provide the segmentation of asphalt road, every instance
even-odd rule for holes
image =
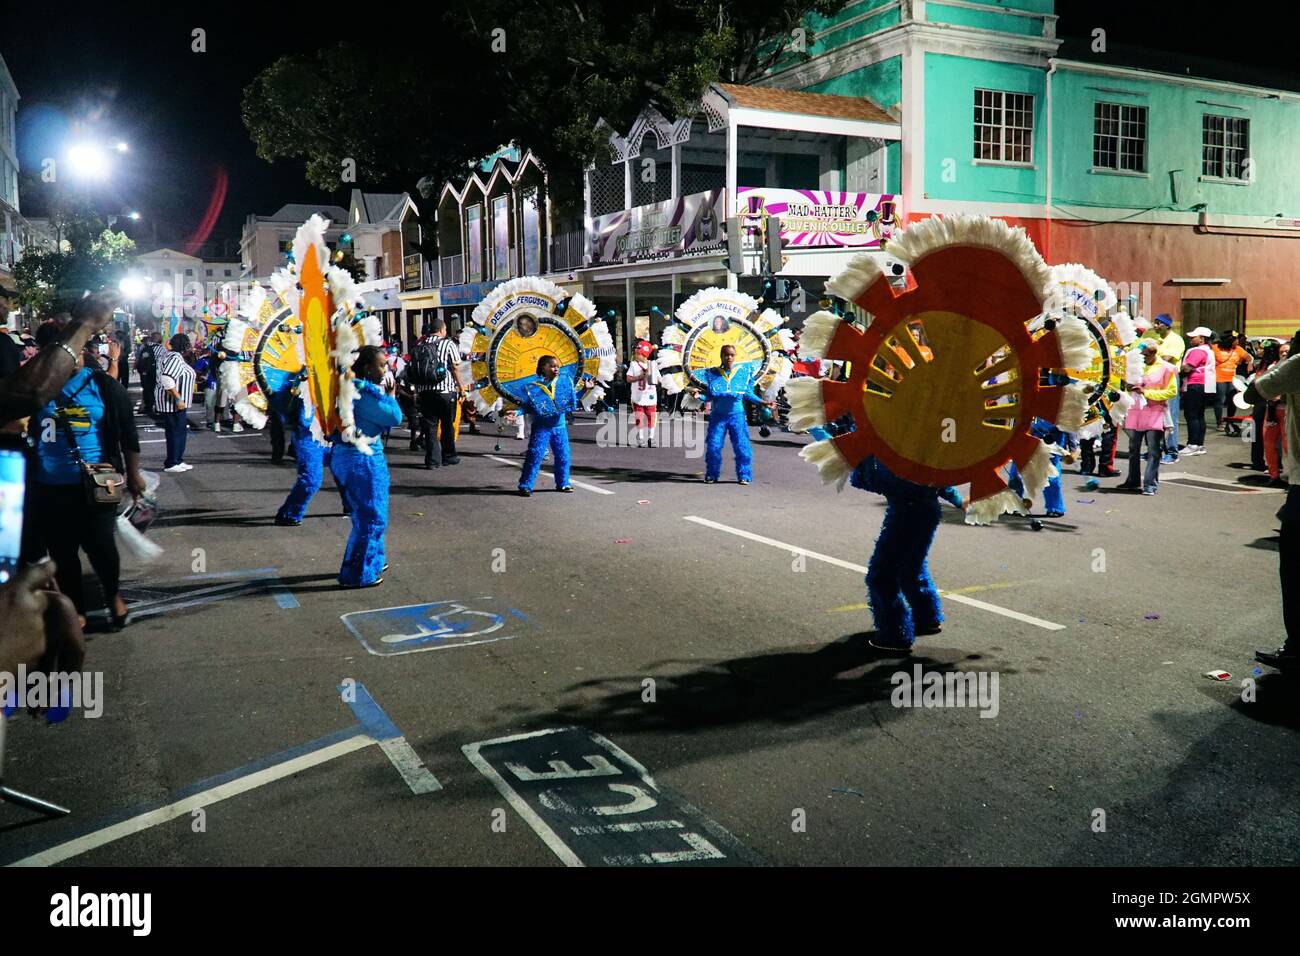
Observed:
[[[574,726],[603,737],[577,754],[627,754],[654,780],[616,791],[654,793],[670,824],[603,830],[607,858],[635,839],[699,848],[681,832],[703,833],[712,849],[686,861],[794,864],[1283,864],[1299,862],[1300,686],[1253,664],[1253,648],[1281,643],[1274,514],[1283,496],[1260,488],[1240,441],[1212,437],[1209,454],[1165,470],[1198,477],[1166,480],[1155,498],[1084,488],[1082,477],[1066,475],[1068,514],[1035,533],[1022,519],[974,529],[948,508],[930,560],[947,598],[944,632],[922,639],[908,662],[870,650],[862,573],[884,510],[879,497],[821,487],[814,469],[797,458],[799,435],[756,439],[756,482],[745,488],[730,481],[704,486],[702,460],[678,448],[597,447],[595,422],[573,425],[576,494],[512,495],[523,444],[508,436],[463,436],[463,464],[428,473],[397,432],[389,452],[393,478],[388,575],[382,588],[342,592],[334,583],[348,527],[329,479],[300,529],[274,528],[270,518],[294,479],[292,466],[272,466],[265,436],[198,433],[190,441],[192,473],[164,477],[164,518],[151,534],[167,553],[152,567],[127,564],[126,589],[144,616],[122,633],[94,637],[86,666],[105,675],[104,716],[49,726],[25,717],[11,721],[5,783],[72,807],[72,816],[38,824],[22,809],[0,805],[0,863],[61,847],[57,856],[85,865],[216,864],[561,865],[568,851],[591,863],[585,836],[554,825],[547,813],[621,760],[575,762],[560,745],[534,753],[528,778],[560,782],[510,802],[493,780],[509,777],[510,745],[466,746],[515,735]],[[893,707],[891,676],[918,663],[926,670],[997,674],[997,716],[974,709]],[[408,635],[388,617],[357,612],[446,601]],[[146,467],[162,462],[161,431],[144,434]],[[1255,678],[1254,701],[1243,701],[1242,678]],[[1221,684],[1202,675],[1220,667],[1233,675]]]

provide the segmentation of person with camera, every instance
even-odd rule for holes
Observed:
[[[24,560],[34,561],[48,553],[56,562],[59,589],[72,600],[83,627],[86,613],[79,552],[84,551],[100,581],[113,625],[119,629],[127,624],[127,608],[119,591],[120,561],[115,538],[117,505],[124,490],[141,497],[146,489],[139,465],[139,441],[128,393],[117,380],[100,369],[86,367],[84,349],[75,351],[73,371],[60,390],[29,420],[28,435],[36,451],[30,463],[24,530]],[[56,352],[66,348],[66,333],[51,324],[38,329],[37,344]]]

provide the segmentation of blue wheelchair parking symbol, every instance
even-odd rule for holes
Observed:
[[[505,640],[515,638],[528,621],[525,615],[490,596],[467,600],[448,600],[422,604],[346,613],[341,618],[344,624],[371,654],[379,656],[397,655]]]

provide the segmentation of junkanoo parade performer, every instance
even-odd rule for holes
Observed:
[[[570,482],[570,452],[567,429],[567,416],[579,406],[572,378],[562,373],[556,356],[546,355],[540,358],[536,367],[536,380],[524,384],[519,404],[521,411],[527,413],[530,419],[531,431],[518,489],[521,496],[530,497],[543,460],[549,448],[554,458],[554,472],[556,491],[572,493]]]
[[[1046,445],[1030,431],[1035,416],[1071,433],[1081,426],[1088,398],[1085,384],[1060,385],[1062,370],[1086,365],[1089,339],[1081,319],[1061,312],[1048,268],[1023,230],[986,217],[956,216],[930,218],[895,234],[887,246],[890,255],[907,267],[906,288],[895,288],[872,257],[861,255],[827,285],[828,292],[853,302],[875,318],[864,331],[826,311],[808,317],[801,342],[802,353],[850,364],[847,380],[798,379],[787,384],[793,430],[823,429],[830,436],[806,446],[800,456],[817,466],[824,481],[842,487],[846,481],[886,496],[886,515],[865,579],[876,631],[870,643],[892,651],[909,651],[918,634],[936,631],[943,615],[927,560],[940,517],[937,498],[959,502],[955,487],[970,482],[966,523],[986,525],[1004,513],[1022,513],[1022,497],[1008,488],[1003,472],[1013,462],[1031,499],[1047,484],[1052,456],[1063,449]]]
[[[748,363],[736,365],[736,347],[730,343],[720,349],[720,363],[716,368],[706,369],[695,376],[701,386],[691,389],[693,396],[706,396],[708,405],[705,464],[706,463],[705,483],[716,483],[720,477],[726,440],[730,438],[735,460],[738,484],[749,485],[753,477],[753,457],[744,405],[746,401],[772,408],[776,402],[760,400],[755,393],[755,369]]]
[[[352,527],[339,576],[340,584],[351,589],[381,585],[387,565],[384,538],[388,521],[390,478],[380,438],[384,431],[402,423],[402,411],[393,392],[382,387],[387,371],[387,361],[382,347],[367,345],[361,348],[352,370],[355,393],[353,415],[355,440],[351,442],[339,442],[334,448],[330,468],[351,509]],[[364,445],[355,439],[366,439]]]
[[[363,345],[381,345],[382,335],[378,320],[364,312],[354,281],[346,271],[330,264],[325,234],[330,222],[315,214],[297,230],[288,266],[271,275],[274,300],[255,287],[241,316],[243,329],[232,319],[227,335],[238,332],[240,341],[256,340],[252,351],[240,350],[232,389],[239,411],[260,428],[271,408],[282,413],[298,432],[299,483],[277,516],[277,523],[295,523],[320,484],[326,450],[332,443],[345,443],[362,455],[374,455],[375,435],[358,429],[354,413],[359,398],[352,368]],[[354,502],[377,493],[378,474],[352,466],[341,468],[332,460],[331,469],[353,514],[353,539],[362,538],[371,543],[359,550],[369,556],[376,538],[381,559],[386,512],[376,534],[373,508],[358,516]],[[356,548],[351,540],[339,578],[343,586],[368,586],[378,581],[364,560],[355,560]],[[352,476],[354,488],[346,486],[342,476]],[[385,504],[387,471],[382,469]]]
[[[744,406],[745,401],[774,408],[777,394],[789,379],[791,364],[787,355],[796,345],[780,314],[771,309],[760,310],[758,301],[741,292],[720,288],[708,288],[697,293],[681,304],[664,330],[657,362],[668,395],[687,390],[694,401],[704,396],[709,403],[705,483],[716,483],[720,477],[724,444],[729,436],[735,456],[738,482],[743,485],[752,482],[752,455]]]
[[[247,422],[260,429],[274,418],[293,439],[297,479],[273,519],[278,526],[299,527],[316,492],[320,489],[332,453],[333,441],[317,439],[313,434],[314,408],[302,385],[307,375],[302,352],[302,324],[294,310],[256,283],[236,316],[230,319],[223,342],[229,359],[222,363],[222,378],[227,394],[235,398],[236,410]],[[340,487],[344,513],[350,509]]]
[[[519,487],[520,495],[530,494],[547,447],[556,454],[556,489],[569,491],[569,454],[565,416],[580,407],[589,410],[604,396],[604,388],[616,370],[614,346],[604,319],[596,319],[596,306],[580,294],[570,296],[558,286],[542,278],[531,276],[511,280],[495,287],[473,312],[460,340],[461,374],[480,413],[517,411],[530,417],[532,429]]]
[[[658,395],[658,388],[661,378],[657,365],[652,359],[654,348],[649,341],[640,341],[637,346],[626,373],[630,388],[630,396],[634,411],[634,421],[637,447],[655,447],[655,441]]]

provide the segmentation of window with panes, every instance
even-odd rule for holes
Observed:
[[[1137,105],[1097,102],[1094,109],[1094,149],[1093,168],[1126,172],[1143,173],[1147,172],[1147,107]]]
[[[1033,119],[1034,97],[1030,94],[976,88],[974,92],[974,156],[976,160],[1028,165],[1032,164],[1033,148]]]

